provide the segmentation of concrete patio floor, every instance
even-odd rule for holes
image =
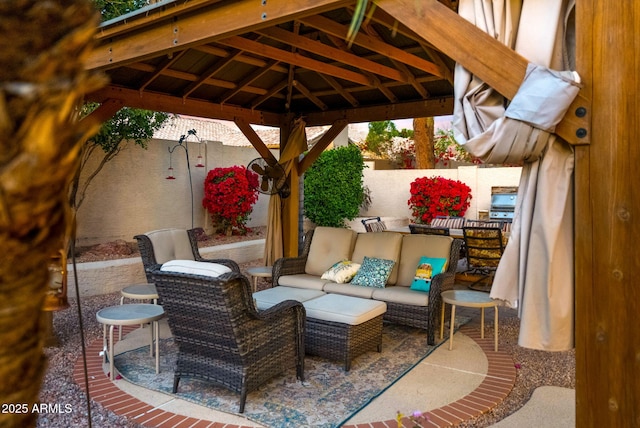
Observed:
[[[400,411],[408,415],[417,410],[428,413],[430,426],[453,426],[470,420],[497,405],[510,393],[516,379],[516,370],[512,357],[503,351],[494,352],[492,335],[487,334],[483,340],[480,336],[479,311],[461,307],[460,312],[467,311],[473,320],[456,332],[452,351],[445,342],[406,375],[349,420],[345,426],[349,428],[396,427],[395,412]],[[123,379],[110,381],[106,375],[109,369],[98,354],[102,347],[101,339],[89,345],[89,383],[92,398],[117,414],[122,415],[146,427],[259,427],[263,426],[243,417],[214,410],[137,386]],[[572,391],[564,388],[544,389],[533,396],[528,404],[496,426],[539,427],[566,427],[575,425],[575,406]],[[141,342],[148,342],[148,330],[131,327],[125,328],[123,340],[117,344],[117,353],[139,347]],[[83,362],[79,358],[74,371],[74,380],[84,388]],[[166,321],[161,321],[161,337],[168,337],[170,333]],[[492,311],[487,311],[487,325],[493,325]]]

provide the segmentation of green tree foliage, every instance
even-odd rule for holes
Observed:
[[[102,170],[106,163],[112,160],[122,151],[124,141],[131,141],[139,147],[146,149],[148,140],[152,138],[154,132],[163,126],[170,116],[166,113],[123,107],[112,118],[102,124],[100,131],[83,145],[80,161],[80,166],[71,183],[69,199],[71,208],[77,211],[84,201],[88,187],[93,179]],[[93,0],[96,8],[101,14],[103,21],[109,20],[143,7],[149,4],[149,0]],[[102,156],[96,167],[91,171],[86,170],[90,158],[99,154]],[[85,116],[97,108],[98,104],[92,103],[83,106],[81,114]]]
[[[381,155],[390,143],[392,138],[400,135],[395,125],[392,121],[388,120],[386,121],[374,122],[370,122],[368,126],[369,131],[366,138],[367,148],[370,151],[376,154]]]
[[[123,107],[112,118],[102,124],[100,131],[83,145],[80,161],[80,167],[76,173],[71,184],[69,201],[72,209],[79,209],[86,195],[87,190],[91,182],[109,161],[113,160],[123,149],[125,141],[129,141],[146,150],[148,140],[152,138],[155,131],[161,128],[171,115],[164,113]],[[87,171],[87,165],[92,156],[102,156],[92,171]],[[85,115],[97,108],[97,104],[86,104],[81,111]],[[81,172],[85,173],[81,182]]]
[[[357,216],[365,195],[363,180],[364,162],[359,149],[355,146],[351,145],[326,151],[319,157],[304,175],[304,215],[319,226],[345,227],[345,219],[352,220]]]
[[[145,0],[93,0],[96,8],[100,13],[103,21],[106,21],[131,12],[147,5],[152,2]]]

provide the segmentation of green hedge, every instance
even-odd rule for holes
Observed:
[[[346,227],[345,220],[352,220],[357,217],[364,198],[363,172],[364,164],[360,150],[354,144],[325,151],[304,174],[304,215],[318,226]]]

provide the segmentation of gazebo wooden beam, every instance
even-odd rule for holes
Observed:
[[[416,101],[393,105],[384,105],[336,110],[331,110],[323,112],[302,113],[306,120],[307,126],[318,126],[332,124],[341,119],[345,119],[350,123],[368,122],[410,118],[415,116],[424,117],[450,115],[453,110],[453,97]]]
[[[236,125],[250,142],[255,149],[257,150],[261,157],[272,161],[277,164],[277,160],[260,137],[250,125],[249,123],[244,120],[240,118],[236,118],[234,121]]]
[[[344,120],[338,120],[332,124],[331,128],[326,131],[315,144],[312,148],[303,158],[299,164],[298,173],[301,175],[315,162],[322,153],[344,129],[348,125],[349,121],[342,119]]]
[[[436,0],[424,0],[418,3],[413,0],[378,0],[375,4],[448,56],[453,59],[507,98],[512,99],[517,92],[524,78],[528,61],[511,49],[496,40]],[[556,133],[570,144],[588,144],[590,139],[590,126],[591,102],[580,93],[570,107],[565,117],[556,128]],[[585,114],[577,113],[583,107]]]
[[[248,123],[279,127],[282,119],[281,114],[262,112],[254,110],[219,104],[189,98],[184,101],[181,96],[170,96],[147,91],[141,93],[135,90],[111,86],[107,86],[88,95],[87,101],[103,102],[108,99],[121,100],[126,106],[156,111],[162,111],[201,117],[233,121],[237,118],[241,118]]]
[[[150,58],[160,50],[170,53],[200,44],[204,41],[209,42],[264,28],[310,14],[318,13],[351,3],[347,0],[271,0],[260,3],[253,0],[239,0],[232,2],[216,2],[212,7],[200,6],[197,13],[183,13],[192,6],[187,1],[185,5],[173,7],[168,11],[157,12],[157,19],[151,20],[142,18],[133,20],[129,23],[103,27],[96,40],[98,44],[85,62],[88,69],[109,69],[117,66]]]

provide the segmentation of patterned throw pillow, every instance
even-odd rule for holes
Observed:
[[[434,276],[445,271],[447,263],[447,258],[437,258],[421,257],[421,258],[417,267],[415,276],[410,288],[410,289],[419,291],[428,292],[430,291],[430,282]]]
[[[393,268],[395,262],[391,260],[372,258],[365,256],[361,267],[356,275],[351,282],[351,284],[379,288],[384,288]]]
[[[352,262],[348,260],[343,260],[336,263],[324,273],[321,277],[321,279],[328,280],[338,283],[346,283],[352,280],[358,271],[361,266],[360,264]]]

